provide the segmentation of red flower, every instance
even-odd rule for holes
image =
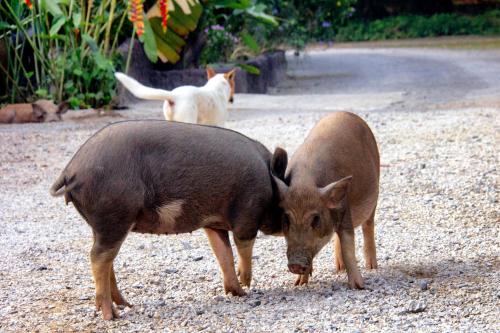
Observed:
[[[144,21],[143,0],[129,0],[129,20],[134,23],[136,30],[138,36],[141,37],[144,32]]]
[[[166,33],[167,29],[168,10],[168,0],[160,0],[159,2],[159,6],[162,19],[162,24],[163,32]]]
[[[25,0],[25,3],[30,10],[32,9],[33,5],[31,2],[31,0]]]

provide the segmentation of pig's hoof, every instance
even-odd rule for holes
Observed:
[[[125,306],[130,308],[134,306],[128,302],[122,297],[120,295],[120,297],[115,299],[113,296],[113,299],[114,303],[119,306]]]
[[[365,260],[366,262],[365,267],[368,269],[377,269],[378,267],[377,261],[376,258],[370,258]]]
[[[240,285],[239,284],[236,286],[224,286],[225,292],[227,294],[231,294],[234,296],[245,296],[246,294],[246,292],[242,289]]]
[[[339,273],[340,272],[345,270],[345,266],[343,262],[344,261],[335,260],[336,265],[336,269]]]
[[[303,274],[298,276],[294,284],[295,286],[304,285],[308,284],[309,276],[309,274]]]
[[[351,289],[364,289],[364,282],[362,277],[361,276],[350,279],[349,280],[349,285]]]
[[[252,278],[252,273],[247,271],[245,271],[238,269],[238,273],[240,284],[246,287],[250,287]]]
[[[115,318],[119,318],[119,314],[118,311],[113,305],[111,300],[103,299],[99,299],[99,297],[96,301],[96,308],[98,311],[101,310],[102,314],[104,320],[111,320]]]

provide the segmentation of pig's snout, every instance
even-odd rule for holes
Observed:
[[[289,264],[288,267],[291,273],[298,274],[308,274],[310,271],[310,266],[305,266],[298,264]]]

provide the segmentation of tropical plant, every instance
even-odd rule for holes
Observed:
[[[193,33],[206,44],[202,58],[202,63],[220,61],[225,61],[238,55],[244,53],[241,46],[245,46],[245,51],[255,53],[260,51],[258,44],[247,31],[248,18],[252,18],[251,25],[266,24],[277,26],[277,22],[274,17],[265,13],[266,6],[253,0],[220,0],[206,1],[202,4],[197,0],[160,0],[147,10],[146,20],[137,20],[136,17],[142,17],[142,0],[131,0],[132,20],[141,25],[140,38],[144,45],[145,52],[150,61],[156,62],[158,57],[163,62],[175,64],[181,59],[189,34]],[[236,46],[241,41],[241,45]]]
[[[200,23],[201,29],[200,33],[206,34],[206,44],[201,55],[201,64],[205,64],[231,61],[235,62],[241,67],[246,70],[257,74],[257,69],[242,64],[241,61],[258,54],[265,50],[267,45],[265,41],[256,37],[259,29],[275,29],[279,25],[277,19],[273,16],[266,13],[268,10],[267,6],[254,0],[214,0],[205,4],[204,14]]]
[[[26,101],[38,97],[51,98],[57,101],[70,100],[72,107],[99,107],[109,105],[115,96],[116,82],[113,76],[114,71],[128,68],[136,34],[143,44],[146,55],[153,62],[159,60],[173,64],[179,62],[192,40],[191,35],[203,41],[209,40],[204,50],[225,51],[222,57],[218,54],[206,58],[206,62],[237,60],[251,54],[259,53],[262,49],[258,42],[252,35],[255,26],[263,25],[278,26],[275,18],[265,13],[266,6],[253,0],[217,0],[204,2],[204,8],[198,0],[36,0],[0,1],[0,59],[7,58],[6,62],[0,61],[0,102]],[[118,44],[131,35],[125,67],[117,51]],[[224,25],[223,31],[206,28],[218,22]],[[201,48],[197,55],[188,60],[196,64]],[[247,70],[257,73],[256,69],[242,65]],[[9,87],[2,96],[2,86]]]
[[[191,31],[195,30],[202,12],[202,6],[198,0],[162,0],[154,1],[144,16],[143,0],[130,0],[130,19],[135,25],[138,37],[143,44],[146,55],[151,62],[155,63],[159,59],[164,63],[168,62],[175,64],[180,60],[182,51],[186,44],[185,40]]]
[[[127,8],[123,3],[116,0],[101,1],[53,0],[26,1],[13,0],[0,2],[0,12],[3,18],[0,22],[0,40],[6,49],[7,66],[0,65],[0,70],[7,86],[11,87],[1,99],[13,102],[23,100],[29,100],[32,96],[51,97],[57,101],[69,99],[73,107],[102,106],[109,104],[115,95],[115,81],[112,73],[121,66],[120,59],[115,52],[122,34],[112,32],[120,32],[126,23]]]

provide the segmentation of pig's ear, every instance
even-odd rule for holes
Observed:
[[[277,177],[273,174],[271,174],[271,175],[273,179],[273,184],[274,182],[273,188],[277,189],[280,201],[284,200],[284,198],[288,190],[288,186],[286,185],[284,181]]]
[[[70,106],[70,103],[67,101],[65,101],[58,104],[56,113],[60,115],[66,113],[68,110]]]
[[[45,118],[47,112],[38,104],[37,103],[33,103],[32,106],[32,112],[36,119],[40,121],[43,121]]]
[[[319,189],[322,197],[326,204],[329,209],[336,209],[340,208],[345,197],[346,197],[347,191],[352,179],[352,176],[348,176]]]
[[[209,67],[207,67],[206,70],[208,80],[209,80],[216,75],[216,73],[213,68]]]
[[[274,185],[273,188],[277,189],[279,196],[280,200],[284,200],[283,199],[285,195],[288,190],[288,186],[284,181],[285,171],[287,166],[288,160],[287,152],[283,148],[276,148],[271,160],[270,165],[270,170]]]
[[[282,180],[284,180],[286,168],[287,168],[288,158],[287,152],[283,148],[277,147],[272,157],[270,167],[272,174]]]

